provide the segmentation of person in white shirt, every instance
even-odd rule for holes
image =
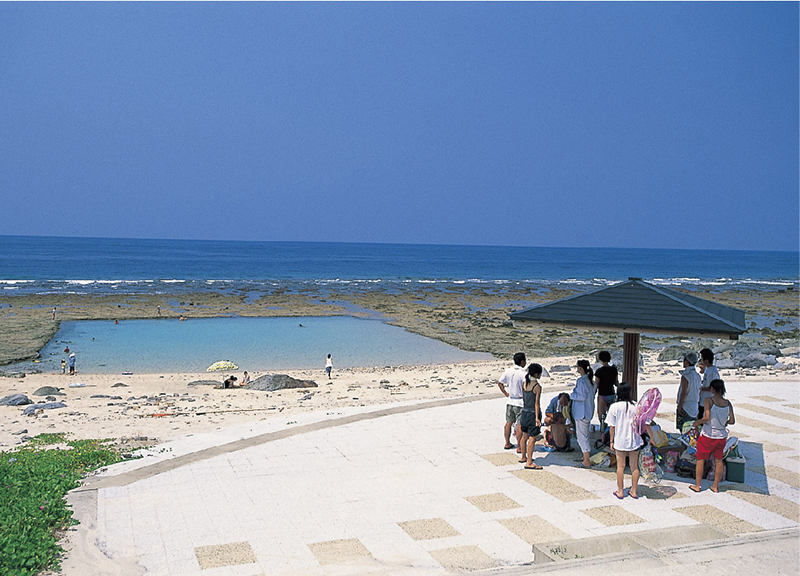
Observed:
[[[617,464],[616,475],[618,489],[613,494],[619,499],[624,498],[624,472],[627,457],[631,469],[632,483],[629,492],[631,498],[638,499],[638,482],[640,474],[638,466],[639,451],[643,444],[643,439],[635,430],[633,426],[636,413],[636,406],[631,397],[631,385],[622,382],[617,389],[617,402],[610,406],[606,419],[610,434],[610,448],[615,452]],[[651,427],[647,425],[648,435],[652,437]]]
[[[328,354],[326,360],[325,366],[325,370],[330,381],[331,378],[332,366],[333,366],[332,361],[331,354]]]
[[[596,390],[593,379],[593,371],[588,360],[578,360],[576,367],[579,377],[571,394],[572,404],[572,411],[578,443],[582,453],[582,461],[577,467],[591,468],[589,430],[591,421],[594,415],[595,397]]]
[[[511,430],[513,426],[517,443],[517,452],[521,453],[520,441],[521,435],[520,421],[523,407],[523,400],[522,396],[526,373],[525,369],[526,357],[524,353],[518,351],[513,358],[514,366],[506,370],[498,382],[498,386],[503,394],[507,397],[506,414],[506,420],[504,428],[505,449],[511,449],[515,447],[510,441]]]
[[[698,359],[697,354],[691,352],[684,355],[683,360],[683,367],[677,396],[676,419],[676,426],[679,433],[682,433],[682,429],[684,424],[697,418],[700,393],[701,379],[700,375],[695,369]]]
[[[714,354],[712,350],[705,348],[699,352],[701,358],[699,366],[702,377],[698,410],[699,418],[703,418],[705,400],[713,397],[713,392],[709,384],[714,380],[721,379],[717,368],[713,366],[714,358]]]

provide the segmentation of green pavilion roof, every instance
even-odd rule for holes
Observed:
[[[746,330],[744,311],[670,289],[653,285],[635,277],[627,281],[588,293],[562,299],[511,314],[511,319],[516,322],[527,322],[545,325],[571,326],[607,330],[621,330],[627,332],[685,335],[701,335],[710,337],[735,339]]]

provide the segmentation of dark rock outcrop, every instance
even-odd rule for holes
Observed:
[[[26,396],[22,394],[11,394],[0,399],[0,406],[14,406],[27,405],[32,404],[32,401]]]
[[[255,379],[244,387],[251,390],[270,391],[285,389],[318,387],[317,383],[313,381],[296,379],[284,374],[268,374]]]
[[[64,395],[65,395],[60,389],[55,387],[49,386],[45,386],[38,389],[32,393],[32,395],[39,396]]]

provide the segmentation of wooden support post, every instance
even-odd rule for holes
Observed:
[[[639,350],[640,334],[636,333],[623,333],[624,354],[623,365],[623,381],[627,382],[631,387],[632,398],[634,401],[638,400],[638,393],[637,389],[638,377]]]

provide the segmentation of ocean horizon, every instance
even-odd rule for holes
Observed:
[[[562,287],[603,286],[637,276],[658,285],[719,289],[739,287],[766,288],[797,286],[800,276],[800,252],[782,251],[698,250],[638,248],[571,248],[401,244],[128,239],[21,236],[0,236],[0,287],[17,294],[75,293],[79,294],[183,292],[202,289],[223,290],[245,287],[270,289],[283,284],[320,284],[389,287],[394,284],[482,285],[527,284],[536,287],[557,285]]]

